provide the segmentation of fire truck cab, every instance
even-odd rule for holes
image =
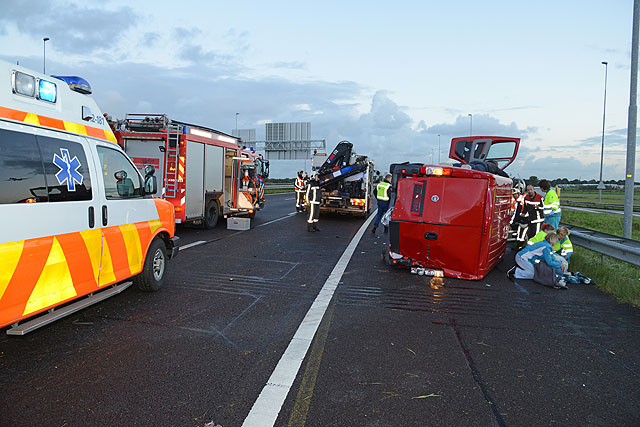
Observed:
[[[461,162],[453,167],[411,163],[391,165],[392,181],[391,216],[389,224],[389,247],[382,253],[388,264],[410,267],[412,273],[480,280],[503,258],[506,249],[510,218],[512,180],[502,170],[515,160],[520,140],[516,138],[488,136],[472,136],[452,139],[450,157]]]
[[[131,277],[143,291],[157,290],[164,281],[168,260],[177,254],[179,240],[174,234],[174,210],[169,203],[153,197],[157,186],[154,167],[147,167],[144,177],[121,149],[95,101],[89,96],[91,89],[85,80],[77,77],[49,76],[0,60],[0,165],[0,217],[4,222],[0,236],[0,327],[14,324],[6,333],[20,335],[124,290],[131,282],[122,282]],[[46,311],[50,312],[27,322],[17,323]]]
[[[156,196],[169,201],[175,208],[175,223],[200,222],[204,228],[215,228],[220,216],[252,216],[264,206],[264,182],[268,173],[268,167],[260,156],[239,145],[239,139],[213,129],[172,120],[163,114],[128,114],[123,121],[109,120],[118,142],[140,170],[151,164],[157,169],[160,182]]]

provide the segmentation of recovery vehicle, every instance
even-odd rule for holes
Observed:
[[[154,165],[162,182],[156,195],[172,203],[175,208],[176,223],[199,222],[207,229],[215,227],[220,216],[248,216],[252,218],[264,205],[264,184],[268,174],[268,162],[252,150],[240,145],[240,139],[216,130],[170,119],[164,114],[129,114],[121,121],[109,121],[119,144],[132,159],[139,169],[143,169],[148,165]]]
[[[353,144],[348,141],[341,141],[335,148],[329,156],[318,154],[314,155],[312,168],[318,173],[321,191],[320,213],[330,212],[363,216],[368,216],[371,207],[373,174],[374,163],[366,156],[356,154],[353,150]]]
[[[519,138],[488,136],[472,136],[452,139],[449,157],[460,162],[452,167],[415,163],[391,164],[392,180],[389,229],[389,245],[383,252],[383,258],[388,264],[410,267],[412,273],[441,277],[446,276],[465,279],[480,280],[504,257],[510,221],[512,190],[512,181],[503,170],[515,160],[520,142]]]

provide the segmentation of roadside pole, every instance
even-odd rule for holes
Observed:
[[[631,63],[630,92],[630,102],[628,114],[628,123],[627,146],[625,189],[624,217],[623,236],[631,240],[632,234],[633,206],[634,202],[635,168],[636,135],[637,125],[637,88],[638,66],[638,45],[639,33],[640,11],[640,0],[634,0],[632,36]]]

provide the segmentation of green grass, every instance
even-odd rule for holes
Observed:
[[[632,304],[640,308],[640,268],[607,256],[574,245],[574,254],[571,258],[570,268],[572,272],[578,271],[594,280],[599,289],[614,296],[618,301]],[[561,222],[595,230],[610,234],[622,236],[623,220],[623,215],[590,213],[563,209]],[[632,226],[632,238],[640,241],[640,220],[634,216]]]
[[[294,192],[294,190],[293,188],[289,189],[283,188],[285,189],[265,189],[265,194],[272,194],[285,193]]]
[[[562,189],[560,193],[560,201],[572,201],[598,203],[598,190],[582,190]],[[624,204],[624,191],[603,190],[602,195],[602,203],[613,204]],[[640,205],[640,191],[634,191],[634,205]]]

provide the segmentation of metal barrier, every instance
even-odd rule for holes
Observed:
[[[562,199],[562,205],[566,206],[570,206],[590,208],[604,209],[613,210],[620,210],[620,211],[624,210],[624,205],[622,204],[601,203],[580,201],[566,200]],[[640,206],[633,206],[634,213],[640,211]]]
[[[294,188],[294,184],[265,184],[265,189],[292,189]]]
[[[560,224],[570,229],[570,240],[575,244],[593,251],[631,264],[636,266],[640,266],[640,242],[638,241],[629,239],[568,224]]]

